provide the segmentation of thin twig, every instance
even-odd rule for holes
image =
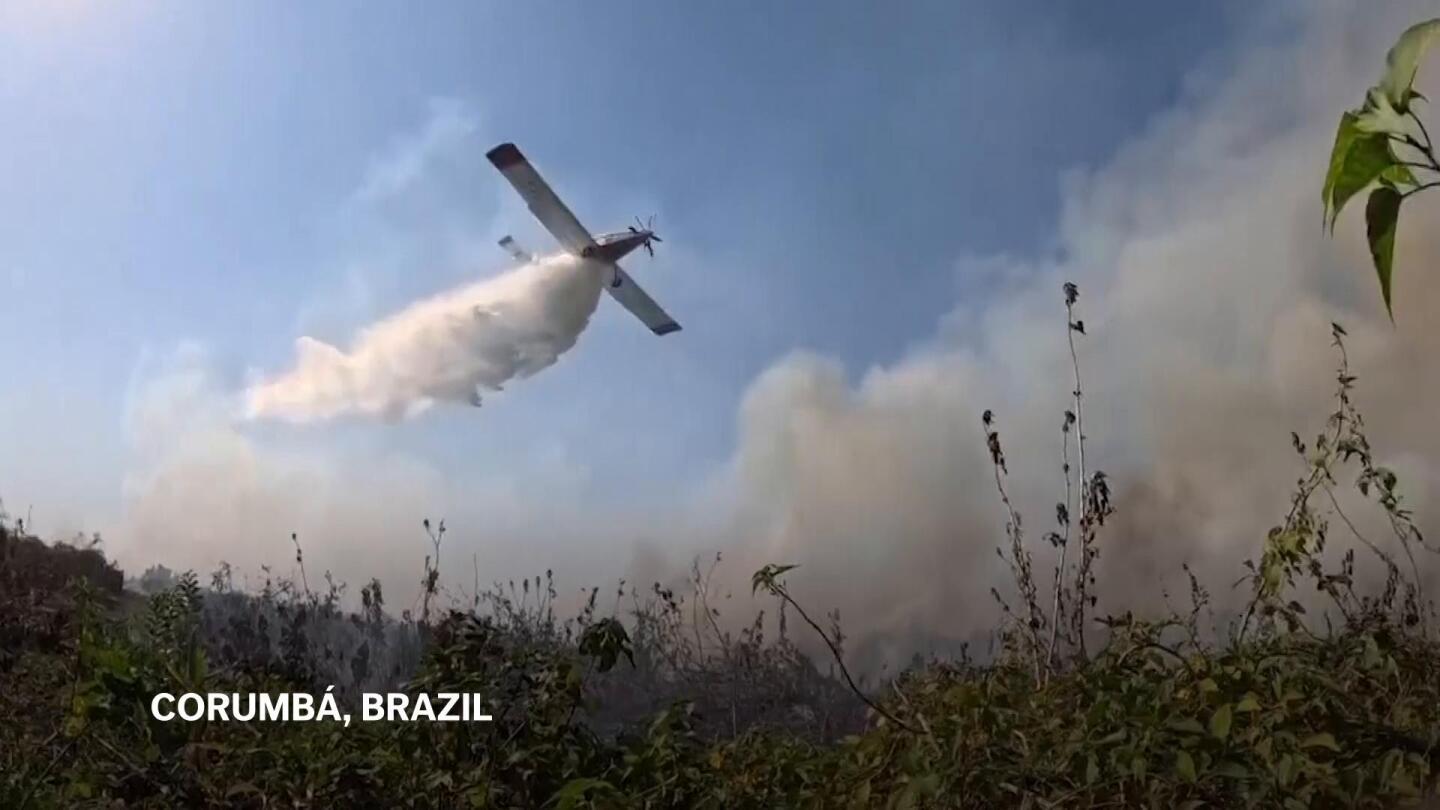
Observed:
[[[1354,537],[1361,542],[1371,551],[1390,566],[1394,566],[1393,558],[1366,537],[1356,526],[1340,506],[1331,486],[1324,486],[1324,490],[1328,497],[1335,512],[1350,531]]]
[[[921,733],[921,731],[903,721],[871,700],[856,684],[844,662],[841,652],[828,635],[791,596],[786,588],[781,584],[772,582],[769,588],[787,604],[796,610],[803,620],[820,636],[831,652],[847,684],[853,693],[870,708],[899,727],[912,733]]]
[[[1051,621],[1051,633],[1046,654],[1047,668],[1053,667],[1057,644],[1058,630],[1062,620],[1061,614],[1064,579],[1072,518],[1072,480],[1069,461],[1070,431],[1071,412],[1067,411],[1065,421],[1062,426],[1062,466],[1065,482],[1064,520],[1062,522],[1062,531],[1060,549],[1060,558],[1055,569],[1053,602]],[[1069,325],[1069,315],[1067,306],[1067,332],[1072,331]],[[1076,364],[1077,386],[1078,391],[1078,364]],[[1071,341],[1073,361],[1073,336]],[[1085,508],[1082,500],[1081,508]]]
[[[992,426],[993,415],[987,409],[982,417],[992,464],[996,488],[1006,513],[1006,533],[1011,542],[1011,563],[1021,597],[1025,600],[1029,617],[1025,623],[1029,638],[1034,670],[1034,676],[1037,683],[1041,681],[1044,668],[1042,657],[1042,647],[1039,634],[1043,617],[1038,605],[1031,564],[1023,544],[1023,531],[1020,516],[1014,507],[1004,485],[1002,473],[1008,473],[998,433]]]
[[[1425,140],[1425,151],[1428,153],[1433,153],[1433,143],[1422,119],[1415,113],[1413,109],[1408,109],[1407,113],[1415,122]]]
[[[1082,659],[1086,654],[1084,619],[1087,592],[1086,581],[1089,569],[1094,528],[1091,522],[1096,518],[1091,513],[1090,483],[1085,457],[1085,439],[1082,386],[1077,350],[1074,335],[1084,327],[1074,320],[1074,306],[1078,298],[1078,288],[1072,283],[1067,283],[1064,288],[1066,293],[1067,339],[1071,359],[1074,382],[1073,398],[1076,421],[1076,440],[1080,487],[1079,502],[1081,509],[1080,528],[1081,558],[1077,573],[1074,621],[1075,642]]]
[[[1407,198],[1419,192],[1433,188],[1440,187],[1440,181],[1434,181],[1417,186],[1399,194],[1402,200]],[[1440,171],[1440,169],[1435,169],[1436,171]]]

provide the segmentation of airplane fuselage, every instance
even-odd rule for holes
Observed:
[[[581,252],[581,257],[611,264],[615,263],[644,244],[654,235],[649,231],[623,231],[598,235],[594,240],[596,245],[584,248]]]

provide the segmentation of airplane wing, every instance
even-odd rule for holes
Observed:
[[[610,279],[605,285],[607,290],[617,301],[638,318],[657,335],[662,336],[681,329],[680,325],[676,322],[617,265],[613,265],[613,272]]]
[[[570,253],[577,255],[595,244],[591,235],[559,198],[513,143],[504,143],[487,152],[487,157],[514,187],[527,204],[528,208]]]

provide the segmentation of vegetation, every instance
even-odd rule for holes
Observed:
[[[1416,103],[1427,99],[1412,86],[1426,50],[1440,35],[1440,18],[1414,25],[1402,34],[1387,56],[1386,70],[1380,82],[1369,89],[1362,107],[1342,114],[1322,192],[1326,226],[1332,230],[1340,211],[1353,196],[1374,185],[1366,205],[1367,236],[1386,311],[1392,313],[1392,276],[1396,235],[1401,204],[1415,194],[1440,186],[1440,165],[1428,129],[1415,110]]]
[[[0,520],[0,698],[11,721],[0,727],[0,805],[8,807],[596,807],[1389,806],[1433,792],[1440,750],[1440,657],[1433,604],[1424,598],[1416,555],[1428,552],[1390,471],[1376,465],[1355,405],[1342,328],[1332,334],[1339,359],[1334,412],[1312,443],[1291,437],[1304,471],[1288,509],[1248,568],[1248,607],[1229,629],[1202,627],[1211,597],[1192,575],[1190,611],[1146,620],[1131,615],[1097,617],[1093,562],[1111,505],[1105,473],[1085,469],[1079,357],[1073,353],[1074,403],[1061,420],[1065,493],[1046,541],[1059,549],[1051,594],[1041,592],[1018,512],[1005,490],[1007,466],[994,414],[984,417],[1016,586],[1005,616],[993,660],[919,663],[882,689],[865,689],[846,668],[838,622],[823,628],[786,588],[796,566],[769,565],[754,574],[753,587],[779,600],[781,637],[767,641],[762,617],[738,636],[724,631],[707,594],[715,565],[693,568],[688,594],[620,587],[607,611],[595,589],[577,617],[558,619],[551,577],[499,587],[431,615],[445,528],[431,530],[420,617],[389,617],[378,581],[363,587],[358,612],[344,611],[343,585],[310,590],[299,538],[294,538],[300,583],[268,577],[258,594],[237,593],[223,564],[204,588],[193,574],[153,569],[138,581],[150,594],[127,591],[95,544],[49,546]],[[329,686],[353,712],[360,691],[480,692],[496,716],[493,723],[159,722],[149,712],[155,693],[322,693]],[[1334,495],[1345,475],[1383,512],[1394,535],[1383,545],[1360,535]],[[1385,573],[1383,587],[1367,594],[1353,549],[1331,567],[1324,555],[1334,517]],[[798,651],[783,628],[793,614],[832,651],[835,672],[823,673]],[[1066,322],[1072,346],[1085,327],[1074,315],[1080,291],[1065,285]],[[1295,594],[1309,584],[1330,603],[1310,616]]]
[[[752,577],[753,590],[777,600],[779,636],[767,639],[763,614],[742,633],[725,631],[709,587],[716,564],[693,567],[688,593],[618,586],[613,601],[593,589],[578,616],[559,618],[551,574],[440,605],[444,524],[424,524],[434,551],[425,559],[420,614],[389,615],[379,581],[364,585],[355,611],[327,573],[323,590],[312,591],[300,539],[293,536],[300,582],[267,575],[258,593],[237,592],[224,564],[204,586],[195,575],[152,568],[127,588],[96,542],[46,545],[0,513],[0,807],[483,807],[512,808],[651,807],[1388,807],[1435,795],[1440,756],[1440,650],[1435,609],[1424,590],[1420,559],[1431,552],[1404,504],[1396,474],[1376,463],[1357,405],[1341,326],[1332,329],[1337,365],[1333,413],[1311,441],[1291,434],[1300,472],[1292,498],[1246,568],[1236,621],[1214,623],[1211,595],[1192,573],[1189,609],[1151,617],[1099,615],[1095,566],[1113,507],[1106,473],[1087,467],[1077,287],[1063,287],[1072,401],[1060,420],[1064,490],[1042,542],[1055,551],[1053,577],[1040,578],[1020,511],[1005,488],[1009,473],[996,414],[986,411],[981,420],[1007,525],[1000,553],[1013,572],[1013,592],[993,592],[1004,611],[996,651],[988,660],[920,661],[888,684],[871,687],[848,670],[838,617],[822,624],[791,594],[786,578],[804,575],[795,565],[766,565]],[[1429,187],[1394,150],[1401,143],[1436,161],[1428,136],[1400,135],[1394,115],[1422,126],[1412,110],[1414,67],[1440,21],[1407,31],[1364,110],[1343,117],[1325,193],[1328,223],[1351,196],[1373,183],[1371,233],[1387,307],[1394,213],[1403,197]],[[362,691],[479,692],[495,715],[493,723],[159,722],[149,712],[155,693],[322,693],[330,687],[351,712]],[[1341,507],[1337,491],[1351,485],[1378,510],[1389,535],[1373,541]],[[793,616],[831,652],[826,672],[799,652],[786,627]],[[1351,548],[1332,560],[1336,534]]]

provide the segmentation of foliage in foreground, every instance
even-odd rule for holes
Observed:
[[[5,806],[418,807],[979,807],[1050,803],[1066,806],[1384,806],[1418,794],[1432,782],[1440,725],[1439,649],[1377,613],[1325,637],[1281,631],[1225,650],[1170,646],[1163,627],[1132,620],[1114,623],[1109,643],[1091,661],[1036,684],[1029,660],[1018,656],[986,667],[938,665],[910,674],[878,700],[911,731],[883,718],[862,734],[829,746],[762,729],[706,742],[690,704],[677,704],[634,733],[604,740],[576,719],[587,662],[559,648],[520,650],[487,619],[455,612],[438,625],[427,662],[411,688],[420,691],[479,691],[500,710],[494,724],[333,724],[158,723],[147,716],[148,697],[159,690],[282,691],[296,686],[271,673],[208,671],[203,655],[183,642],[191,598],[181,589],[151,599],[156,637],[140,642],[95,615],[93,597],[80,589],[68,641],[51,651],[26,650],[1,676],[9,718],[0,741],[0,803]]]
[[[1396,236],[1402,203],[1417,193],[1440,186],[1440,163],[1430,134],[1415,107],[1427,99],[1412,86],[1427,49],[1440,35],[1440,17],[1413,25],[1402,34],[1387,55],[1386,68],[1379,82],[1368,90],[1361,108],[1345,112],[1340,119],[1322,191],[1326,226],[1332,230],[1342,208],[1353,196],[1371,187],[1365,210],[1368,243],[1386,309],[1393,317],[1392,282]]]

